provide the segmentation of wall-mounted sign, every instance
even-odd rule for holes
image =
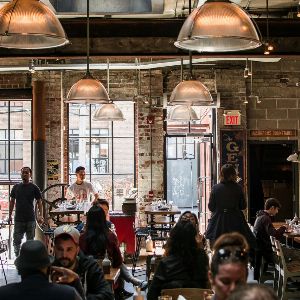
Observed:
[[[221,149],[221,153],[220,162],[222,167],[225,164],[233,164],[238,174],[239,179],[240,179],[239,183],[244,185],[245,175],[245,147],[246,139],[245,130],[227,130],[221,129],[220,134]]]
[[[297,130],[293,129],[289,129],[283,130],[277,129],[275,130],[250,130],[250,137],[293,137],[297,136]]]
[[[239,110],[224,110],[224,125],[231,125],[236,126],[241,124],[241,114]]]
[[[47,160],[47,172],[48,180],[59,180],[59,164],[58,160],[50,159],[51,160]]]

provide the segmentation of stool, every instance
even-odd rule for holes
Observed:
[[[148,228],[142,228],[138,227],[140,228],[135,228],[136,246],[135,251],[132,258],[132,265],[133,263],[132,272],[133,277],[135,272],[135,271],[138,259],[139,259],[140,252],[141,248],[142,240],[143,238],[145,241],[149,234],[149,232]]]

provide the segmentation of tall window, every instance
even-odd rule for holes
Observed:
[[[86,179],[92,182],[99,192],[100,196],[112,201],[113,209],[121,209],[122,203],[128,192],[134,185],[134,174],[135,170],[134,163],[134,104],[130,101],[116,101],[116,103],[122,111],[126,120],[118,122],[101,122],[92,120],[92,115],[96,109],[96,105],[89,105],[69,104],[69,165],[70,183],[74,182],[75,178],[75,170],[79,165],[86,167]]]
[[[21,181],[20,174],[20,169],[24,166],[31,166],[31,136],[32,138],[31,129],[31,100],[16,101],[12,100],[6,101],[0,99],[0,218],[6,216],[8,209],[9,194],[13,184],[17,181]]]

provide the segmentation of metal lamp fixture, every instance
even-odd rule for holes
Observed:
[[[225,52],[252,49],[259,47],[261,44],[257,30],[249,15],[241,8],[228,0],[207,0],[203,5],[196,9],[188,16],[181,29],[177,41],[174,43],[176,47],[186,50],[204,52]]]
[[[199,120],[199,119],[194,109],[189,105],[177,105],[171,109],[168,115],[167,119],[171,121],[186,121]]]
[[[192,56],[190,51],[190,69],[189,67],[190,75],[190,80],[185,81],[181,81],[174,89],[171,94],[170,99],[170,105],[186,105],[205,106],[212,105],[213,101],[212,97],[207,87],[199,81],[193,79],[192,68]],[[183,73],[182,58],[181,61],[181,80],[183,80]]]
[[[98,108],[95,112],[93,116],[93,120],[96,121],[124,121],[125,119],[122,112],[118,107],[117,105],[111,102],[110,103],[104,104]],[[107,60],[107,92],[109,95],[109,80],[110,82],[109,73],[109,60]]]
[[[55,14],[44,4],[38,0],[13,0],[3,6],[0,10],[0,47],[20,49],[42,49],[53,48],[63,46],[69,43],[63,28]]]
[[[93,116],[93,120],[96,121],[124,121],[125,119],[122,112],[117,106],[116,104],[112,103],[107,103],[109,104],[104,104],[96,110]]]
[[[98,80],[94,79],[89,70],[89,0],[87,0],[87,66],[86,75],[80,80],[73,85],[69,91],[67,97],[65,101],[67,103],[93,104],[102,103],[109,103],[109,97],[108,93],[102,83]]]

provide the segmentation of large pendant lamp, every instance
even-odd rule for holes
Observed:
[[[115,104],[111,101],[110,103],[104,104],[99,107],[94,113],[93,118],[94,121],[124,121],[125,119],[122,112],[116,104]],[[107,60],[107,91],[109,95],[109,84],[110,80],[109,75],[109,60]]]
[[[190,51],[207,52],[226,52],[253,49],[259,47],[261,44],[259,36],[254,24],[248,14],[241,8],[228,0],[207,0],[203,5],[193,11],[188,17],[181,28],[177,41],[174,43],[176,47]]]
[[[173,121],[182,121],[180,122],[188,121],[199,120],[199,119],[194,109],[189,105],[178,105],[176,106],[171,108],[167,117],[168,120]]]
[[[44,4],[38,0],[13,0],[3,6],[0,10],[0,47],[20,49],[43,49],[59,47],[69,43],[63,28],[55,14]]]
[[[183,81],[183,63],[181,58],[181,81],[174,89],[171,94],[170,99],[170,105],[179,105],[202,106],[208,106],[214,103],[211,95],[207,87],[199,81],[193,79],[192,68],[192,55],[190,51],[189,55],[190,61],[189,69],[190,71],[190,80]]]
[[[89,66],[89,0],[87,0],[87,66],[86,75],[80,80],[73,85],[68,93],[67,97],[65,102],[69,103],[90,104],[109,103],[109,96],[105,88],[102,83],[98,80],[94,79],[90,73]]]

